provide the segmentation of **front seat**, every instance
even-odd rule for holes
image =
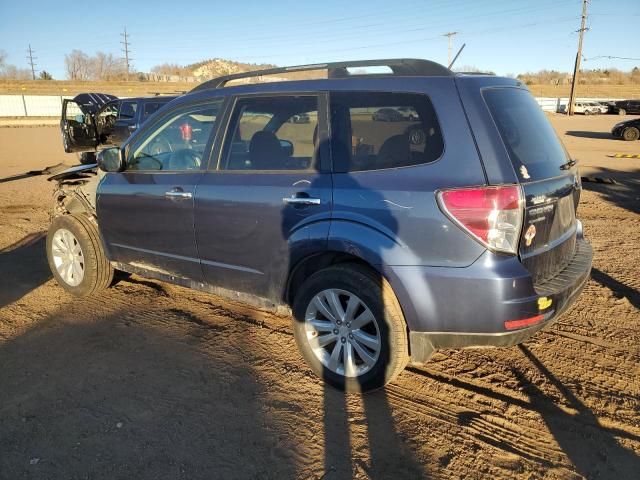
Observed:
[[[260,170],[279,170],[284,169],[286,158],[282,147],[279,140],[273,132],[263,130],[255,133],[250,140],[249,151],[249,157],[253,169]]]

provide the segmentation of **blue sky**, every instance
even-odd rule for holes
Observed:
[[[209,58],[218,57],[246,62],[285,65],[355,59],[398,57],[428,58],[443,63],[447,62],[447,39],[441,35],[451,30],[460,32],[454,38],[454,51],[466,42],[466,47],[457,64],[495,71],[500,75],[545,69],[572,70],[578,40],[576,31],[580,24],[581,0],[470,0],[324,0],[318,1],[290,0],[268,1],[228,0],[221,2],[210,0],[164,1],[112,0],[108,2],[2,0],[0,7],[0,48],[8,53],[8,63],[27,68],[26,51],[30,43],[35,52],[37,69],[50,71],[57,79],[64,78],[64,55],[76,48],[90,54],[100,51],[121,55],[120,34],[125,26],[130,34],[132,63],[138,70],[149,71],[152,66],[165,62],[186,64]],[[636,38],[640,21],[640,0],[590,0],[588,30],[585,36],[584,55],[588,59],[599,56],[639,57]],[[615,67],[626,70],[640,64],[639,60],[594,59],[583,62],[583,68]]]

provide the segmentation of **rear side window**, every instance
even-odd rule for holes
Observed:
[[[514,88],[491,88],[483,91],[483,95],[516,171],[521,181],[533,181],[558,176],[561,172],[561,166],[568,161],[567,153],[550,123],[535,100],[528,91]]]
[[[134,119],[137,108],[137,102],[122,102],[119,112],[119,118],[124,119]]]
[[[340,172],[373,170],[402,167],[432,162],[440,157],[445,147],[434,109],[427,96],[418,94],[375,92],[335,92],[331,94],[332,141],[334,170]]]
[[[311,95],[293,96],[282,95],[270,97],[241,98],[237,101],[233,112],[226,149],[226,156],[220,168],[227,170],[251,170],[268,171],[309,170],[315,168],[318,132],[318,97]]]
[[[149,102],[144,105],[144,112],[143,112],[145,121],[150,115],[151,115],[155,113],[159,108],[165,104],[164,102],[160,103],[156,102]]]

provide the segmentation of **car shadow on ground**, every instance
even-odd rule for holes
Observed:
[[[636,289],[625,284],[617,280],[606,273],[593,267],[591,273],[591,278],[603,286],[609,289],[613,293],[616,298],[620,298],[624,297],[628,299],[631,304],[637,309],[640,309],[640,292]]]
[[[581,131],[576,131],[573,130],[569,131],[565,131],[566,135],[582,138],[603,139],[614,139],[614,137],[608,132]]]
[[[264,413],[268,394],[257,376],[240,353],[246,348],[243,334],[222,340],[225,326],[214,325],[210,328],[196,325],[194,335],[183,335],[193,327],[185,323],[174,333],[160,327],[147,306],[132,305],[121,308],[111,308],[116,299],[101,306],[95,302],[75,299],[19,336],[0,344],[0,452],[0,478],[92,478],[99,479],[218,478],[233,479],[256,478],[298,478],[293,437],[284,436],[273,428],[274,420]],[[168,321],[182,322],[177,316]]]
[[[630,478],[637,474],[640,464],[640,458],[631,450],[620,444],[611,431],[603,428],[594,413],[557,378],[547,368],[526,346],[521,344],[518,348],[531,363],[555,388],[564,398],[569,407],[577,411],[577,414],[571,414],[562,409],[522,372],[515,368],[511,369],[522,387],[528,395],[533,409],[539,411],[548,428],[561,448],[573,464],[579,474],[587,478]]]
[[[640,168],[624,174],[624,179],[616,179],[614,183],[603,183],[583,180],[582,185],[584,189],[601,194],[606,201],[637,214],[640,214]],[[596,178],[600,177],[599,174]]]
[[[44,232],[37,232],[28,235],[14,244],[0,250],[0,273],[0,308],[16,301],[46,282],[52,277],[46,257],[46,237]]]

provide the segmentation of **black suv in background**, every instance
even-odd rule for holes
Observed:
[[[64,149],[66,153],[78,152],[82,163],[95,163],[95,153],[100,145],[119,146],[152,115],[176,96],[161,96],[119,99],[113,95],[98,93],[82,93],[71,99],[64,99],[62,108],[61,127]]]
[[[620,101],[615,101],[614,112],[620,115],[625,115],[629,114],[633,115],[640,114],[640,100],[624,100]]]

